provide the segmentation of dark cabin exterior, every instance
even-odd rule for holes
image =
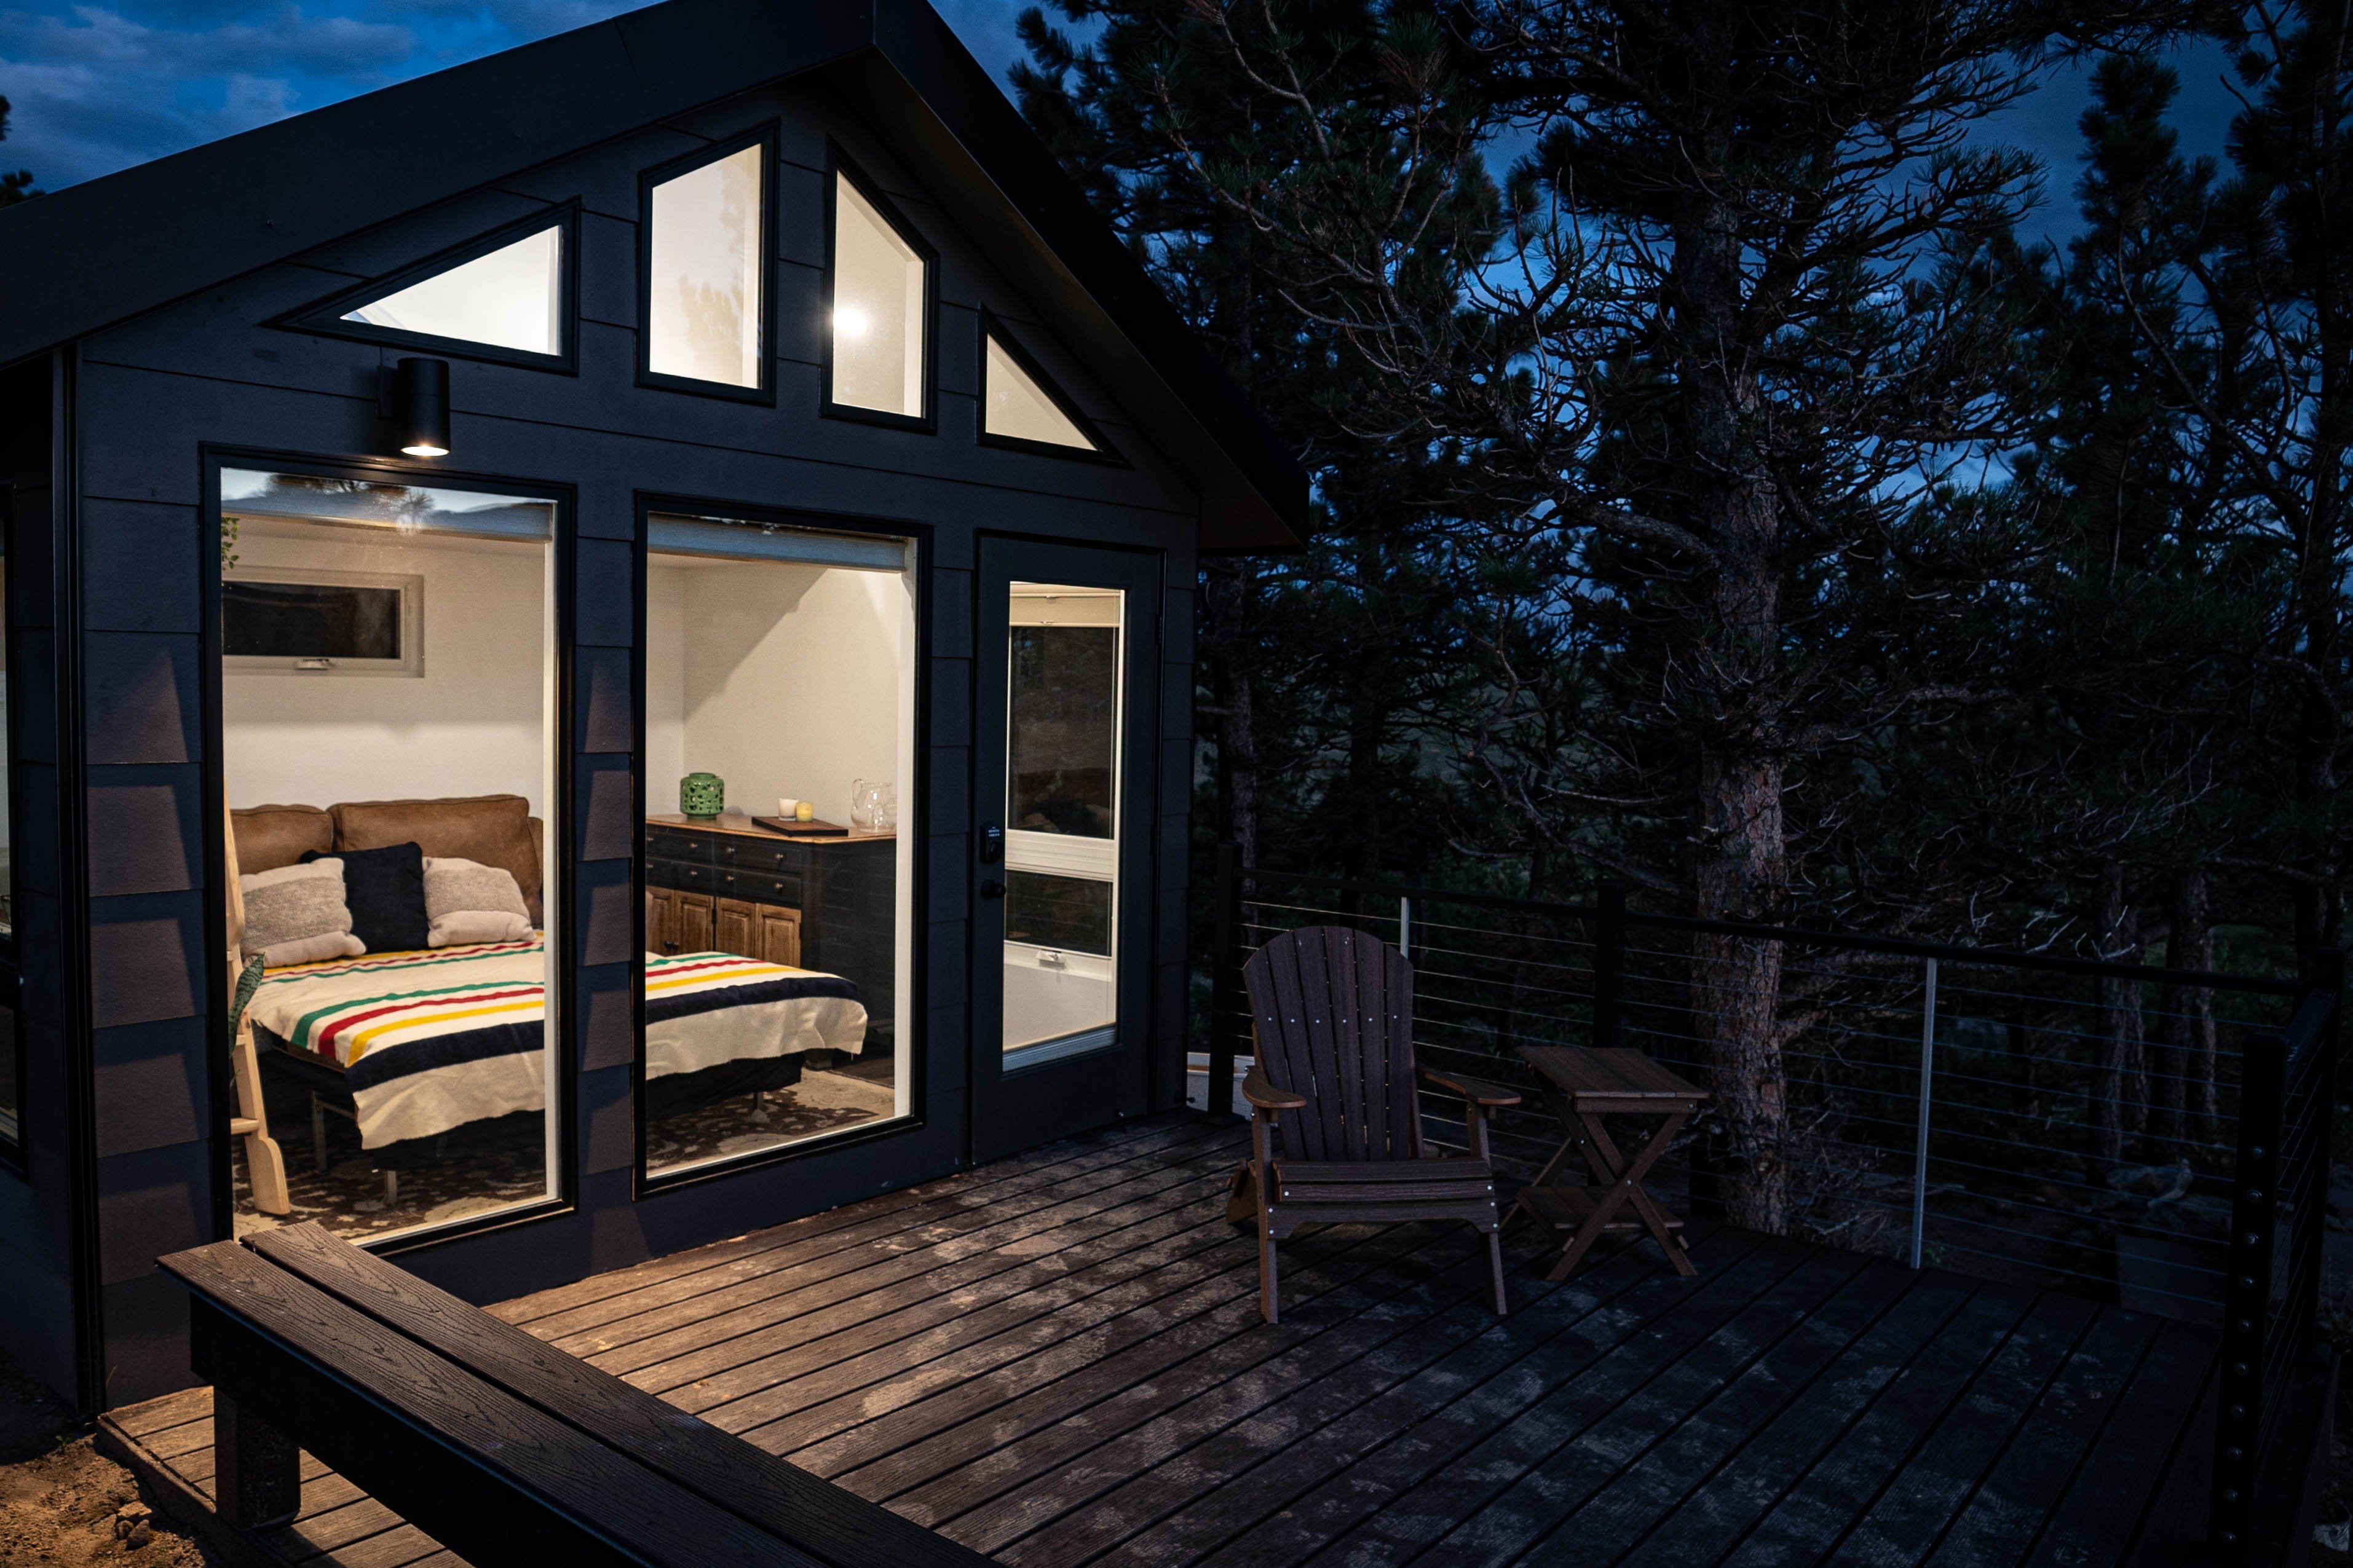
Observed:
[[[312,1167],[298,1104],[371,1184],[359,1203],[402,1266],[478,1301],[506,1298],[839,1205],[1183,1100],[1192,585],[1200,552],[1285,548],[1304,520],[1304,478],[923,0],[830,6],[678,0],[50,195],[0,215],[0,405],[5,405],[8,798],[14,1117],[0,1121],[0,1339],[25,1370],[87,1410],[144,1399],[186,1384],[185,1301],[153,1261],[245,1226],[254,1184],[230,1012],[245,907],[227,866],[259,864],[250,815],[328,743],[261,744],[327,685],[360,702],[401,677],[250,685],[223,632],[224,593],[319,517],[255,524],[257,494],[434,496],[481,569],[535,550],[545,577],[544,790],[526,786],[544,905],[543,1085],[546,1153],[545,1189],[382,1227],[400,1208],[336,1093],[272,1079],[269,1122],[299,1176]],[[778,582],[820,583],[835,551],[872,604],[905,604],[896,823],[831,844],[676,815],[681,769],[658,637],[691,636],[781,539]],[[1115,639],[1116,773],[1117,834],[1024,887],[1103,891],[1113,1017],[1008,1054],[1005,837],[1018,689],[1041,584],[1070,586]],[[804,1096],[811,1131],[724,1137],[668,1170],[649,1126],[649,952],[711,946],[712,910],[801,945],[723,951],[857,974],[867,1033],[797,1057],[840,1090]],[[744,385],[667,374],[647,339],[654,204],[665,180],[751,147],[763,204]],[[553,352],[526,353],[353,321],[336,308],[552,229]],[[923,323],[902,414],[845,405],[828,317],[846,180],[906,244],[909,320]],[[1092,450],[989,436],[983,364],[1029,378]],[[405,357],[448,365],[447,456],[403,456],[414,388],[393,369]],[[427,665],[487,625],[430,574],[417,575]],[[438,742],[420,721],[385,758],[475,769],[491,742]],[[550,520],[528,545],[464,534],[490,496]],[[318,809],[389,795],[485,794],[461,784],[290,798]],[[1049,987],[1096,961],[1033,941]],[[432,520],[364,541],[380,553],[435,543]],[[768,1113],[776,1076],[710,1103]],[[758,812],[790,780],[728,778]],[[842,935],[871,916],[879,944],[861,960]],[[216,542],[225,512],[243,519],[237,564]],[[764,721],[781,745],[818,721]],[[336,855],[364,847],[334,816]]]

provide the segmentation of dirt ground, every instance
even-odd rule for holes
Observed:
[[[140,1568],[214,1568],[216,1560],[162,1516],[128,1471],[96,1453],[86,1426],[74,1425],[57,1403],[0,1358],[0,1568],[80,1568],[89,1564],[134,1563]]]

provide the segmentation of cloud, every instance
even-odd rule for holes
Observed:
[[[621,0],[109,0],[104,4],[35,0],[26,7],[0,9],[0,90],[14,105],[8,142],[0,149],[0,165],[30,168],[44,187],[54,189],[633,9]],[[943,13],[991,74],[999,79],[1018,51],[1012,26],[1022,0],[942,0]]]

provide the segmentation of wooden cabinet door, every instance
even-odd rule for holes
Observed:
[[[649,887],[646,890],[646,926],[644,940],[647,951],[656,955],[667,955],[676,952],[676,893],[670,889]]]
[[[672,929],[675,944],[670,951],[675,952],[705,952],[712,949],[714,900],[710,896],[673,891],[674,925]]]
[[[716,900],[713,946],[718,951],[747,957],[757,957],[761,955],[759,907],[742,900],[722,898]]]
[[[795,968],[800,967],[800,910],[775,906],[755,906],[760,926],[758,955],[766,962]]]

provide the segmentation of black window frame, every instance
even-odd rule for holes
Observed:
[[[976,378],[978,389],[975,417],[976,445],[1103,466],[1125,468],[1132,466],[1097,425],[1084,414],[1000,318],[984,306],[978,312],[979,331]],[[987,429],[988,398],[988,345],[993,340],[1048,399],[1093,446],[1088,449],[993,433]]]
[[[581,205],[576,197],[484,233],[402,269],[380,276],[268,322],[271,327],[449,357],[574,375],[578,374]],[[548,355],[481,342],[344,321],[343,313],[490,254],[552,226],[558,228],[563,253],[559,271],[559,353]]]
[[[577,487],[565,482],[448,468],[410,459],[348,458],[205,443],[198,449],[205,540],[218,539],[222,518],[221,471],[229,467],[382,484],[408,484],[550,500],[556,507],[547,567],[554,575],[555,681],[554,780],[543,819],[543,859],[555,865],[565,922],[554,975],[556,1038],[543,1028],[543,1050],[554,1053],[556,1089],[548,1109],[557,1174],[553,1192],[496,1211],[353,1243],[385,1258],[488,1232],[571,1215],[583,1207],[578,1093],[582,1009],[579,980],[575,750],[581,722],[575,712],[576,564],[579,508]],[[199,659],[205,861],[217,890],[227,866],[227,804],[219,551],[208,549],[200,570],[203,612]],[[225,963],[205,964],[215,1235],[232,1236],[236,1184],[232,1182],[234,1088]],[[227,901],[224,890],[204,900],[206,952],[227,952]]]
[[[936,552],[934,528],[909,519],[756,504],[664,492],[639,491],[635,498],[637,568],[632,699],[636,839],[632,860],[631,1110],[632,1114],[632,1201],[799,1160],[826,1157],[860,1144],[905,1137],[929,1127],[929,1012],[930,835],[926,827],[931,780],[933,616]],[[904,1042],[909,1082],[909,1113],[655,1173],[648,1164],[645,990],[648,798],[647,753],[648,600],[650,574],[649,521],[655,513],[765,523],[821,532],[897,539],[915,544],[913,778],[901,786],[898,836],[912,840],[908,985],[896,1001],[895,1026]]]
[[[5,705],[5,726],[0,732],[0,774],[4,774],[6,793],[5,816],[8,858],[5,893],[12,904],[9,929],[0,932],[0,1010],[6,1016],[0,1025],[11,1036],[7,1041],[13,1131],[0,1128],[0,1168],[21,1177],[27,1174],[26,1125],[28,1068],[24,1026],[20,949],[14,929],[22,841],[17,824],[21,792],[16,767],[21,704],[14,684],[18,667],[14,606],[21,587],[14,573],[17,511],[13,486],[0,486],[0,705]]]
[[[941,265],[938,250],[838,142],[828,139],[822,204],[824,250],[819,339],[821,373],[819,416],[925,435],[937,434],[939,397],[938,354]],[[916,416],[837,402],[834,395],[835,336],[833,323],[837,266],[838,183],[847,181],[923,263],[923,411]]]
[[[638,212],[636,268],[637,331],[636,383],[641,387],[769,406],[777,402],[777,289],[780,279],[777,212],[780,192],[778,123],[773,120],[639,173]],[[756,144],[764,150],[760,187],[761,304],[758,386],[749,387],[656,372],[650,368],[653,219],[653,194],[657,187]]]

